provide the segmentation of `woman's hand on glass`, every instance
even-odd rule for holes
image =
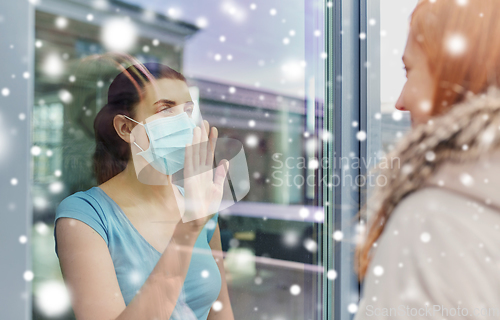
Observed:
[[[229,162],[225,159],[221,160],[215,169],[213,168],[214,156],[218,133],[215,127],[210,128],[208,121],[203,121],[204,131],[199,127],[194,128],[192,145],[186,145],[184,170],[185,210],[181,220],[185,223],[189,223],[197,229],[201,230],[205,224],[219,209],[223,194],[224,183],[229,167]]]

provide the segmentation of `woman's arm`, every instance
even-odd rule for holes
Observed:
[[[70,218],[60,218],[57,222],[58,253],[63,276],[70,293],[73,309],[78,320],[125,320],[148,319],[169,320],[174,309],[187,273],[191,258],[192,249],[200,231],[188,223],[178,225],[170,242],[150,275],[132,301],[126,306],[122,296],[109,250],[104,240],[88,225],[78,220]]]
[[[221,277],[221,290],[217,300],[222,303],[222,309],[218,311],[211,309],[209,314],[207,320],[234,320],[234,317],[230,301],[229,296],[225,275],[224,262],[223,258],[219,225],[217,224],[215,231],[209,244],[212,250],[213,255],[218,265]]]

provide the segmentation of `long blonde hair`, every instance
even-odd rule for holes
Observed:
[[[371,249],[381,235],[392,212],[396,206],[405,196],[421,187],[425,181],[445,159],[463,158],[462,144],[479,145],[476,136],[491,125],[497,125],[500,104],[483,110],[479,106],[482,100],[474,100],[474,110],[467,110],[468,103],[452,112],[451,108],[458,105],[469,97],[486,91],[491,86],[497,86],[500,81],[500,42],[494,39],[500,32],[500,0],[421,0],[411,15],[410,30],[410,41],[417,41],[427,58],[435,82],[432,115],[439,116],[433,122],[416,127],[399,145],[389,158],[397,157],[401,160],[402,168],[383,171],[389,182],[383,187],[377,190],[374,200],[379,202],[366,238],[356,249],[356,256],[358,263],[358,275],[360,280],[364,278],[371,259]],[[471,148],[468,153],[477,155],[478,151],[485,149]],[[432,154],[433,161],[428,161],[425,156]],[[471,117],[481,115],[478,120],[473,122]],[[498,96],[498,92],[492,90],[490,94]]]

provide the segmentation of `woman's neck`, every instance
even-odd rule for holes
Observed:
[[[123,201],[127,202],[130,200],[137,201],[137,198],[150,203],[161,203],[163,204],[168,203],[175,198],[174,189],[171,176],[162,174],[158,172],[154,175],[160,177],[156,181],[165,183],[161,185],[151,185],[143,183],[138,179],[133,162],[130,160],[125,170],[120,173],[109,181],[113,180],[113,188],[112,192]],[[118,191],[123,194],[117,194]]]

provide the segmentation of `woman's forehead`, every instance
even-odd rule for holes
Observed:
[[[405,48],[404,53],[404,60],[407,61],[411,61],[413,62],[422,58],[426,58],[423,51],[417,40],[418,36],[414,34],[413,30],[410,29],[410,31]]]
[[[189,89],[187,85],[184,81],[176,79],[159,79],[145,86],[145,91],[144,102],[151,105],[160,99],[164,99],[173,101],[177,103],[177,104],[181,104],[191,100]]]

